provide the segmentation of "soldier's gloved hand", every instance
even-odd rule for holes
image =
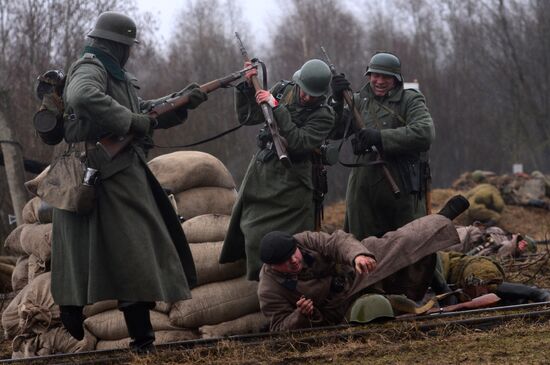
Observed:
[[[343,92],[346,90],[351,90],[350,86],[351,86],[350,82],[346,79],[344,74],[342,72],[341,74],[333,76],[331,82],[331,87],[333,96],[335,100],[341,100],[343,96]]]
[[[354,139],[352,139],[353,150],[356,155],[363,154],[366,150],[370,149],[373,145],[377,148],[381,150],[382,148],[382,143],[381,134],[379,130],[374,128],[363,128],[357,132]]]
[[[208,97],[207,93],[206,93],[200,89],[200,86],[196,83],[192,83],[186,87],[186,93],[185,93],[189,98],[189,102],[184,106],[188,109],[194,109],[200,105],[202,103],[208,99]]]
[[[255,95],[257,103],[260,104],[264,102],[268,103],[274,109],[277,105],[278,107],[278,102],[270,92],[266,90],[258,90]]]
[[[156,124],[156,120],[146,114],[133,113],[131,119],[131,123],[129,132],[137,137],[142,137],[148,134],[153,129]]]
[[[250,85],[251,83],[251,78],[258,75],[257,68],[254,68],[250,70],[245,72],[244,76]],[[246,68],[252,65],[252,62],[248,61],[245,61],[244,64],[244,68]]]

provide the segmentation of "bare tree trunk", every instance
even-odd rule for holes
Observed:
[[[7,100],[8,96],[6,91],[0,91],[0,131],[1,149],[3,154],[8,185],[10,193],[13,208],[15,212],[16,220],[18,225],[22,224],[22,210],[28,199],[28,196],[24,186],[25,179],[24,174],[24,166],[22,152],[20,144],[15,141],[15,135],[8,122],[6,110]]]

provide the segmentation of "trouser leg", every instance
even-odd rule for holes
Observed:
[[[508,282],[504,282],[497,286],[496,293],[500,298],[513,304],[519,304],[527,302],[527,301],[538,302],[550,301],[550,293],[546,290],[528,286],[523,284],[512,283]]]
[[[83,312],[83,306],[60,305],[60,315],[61,321],[66,330],[71,334],[71,336],[78,340],[82,340],[84,336],[83,323],[84,319]]]
[[[150,313],[151,303],[145,302],[125,302],[119,301],[119,309],[123,312],[129,335],[132,340],[130,343],[130,348],[135,351],[141,353],[154,351],[153,343],[155,339],[154,333],[150,319]]]

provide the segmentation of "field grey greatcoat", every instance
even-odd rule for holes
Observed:
[[[424,164],[420,164],[420,154],[428,150],[435,136],[434,125],[423,96],[418,90],[404,89],[401,82],[384,97],[375,96],[369,84],[354,95],[354,101],[365,122],[365,127],[375,128],[381,131],[383,154],[386,165],[401,190],[401,198],[395,199],[379,165],[370,165],[353,168],[349,177],[346,198],[346,212],[344,229],[360,239],[373,235],[380,237],[385,233],[397,229],[407,223],[426,214],[425,197]],[[373,153],[357,156],[355,162],[368,164],[377,158]]]
[[[145,155],[151,141],[151,136],[137,140],[111,160],[95,144],[99,137],[109,134],[123,136],[129,132],[132,113],[138,113],[148,105],[137,97],[138,86],[135,79],[120,67],[110,48],[99,40],[95,40],[94,47],[87,47],[83,56],[72,65],[68,73],[66,87],[64,92],[65,112],[69,117],[65,119],[65,138],[66,142],[89,141],[77,145],[88,147],[88,165],[100,171],[100,181],[97,186],[98,200],[95,208],[87,217],[56,209],[53,216],[52,261],[52,292],[55,302],[60,305],[84,305],[107,299],[115,299],[134,302],[175,301],[190,297],[190,287],[195,285],[196,275],[191,253],[178,219],[165,193],[146,165]]]
[[[314,150],[319,148],[334,125],[334,114],[332,109],[325,104],[325,97],[321,98],[315,105],[305,107],[299,104],[299,87],[291,83],[285,88],[279,105],[273,111],[280,133],[288,143],[287,150],[293,165],[289,168],[284,167],[275,154],[265,143],[259,143],[260,149],[252,158],[240,188],[237,201],[233,209],[228,232],[226,236],[220,258],[221,263],[232,262],[245,257],[247,261],[247,276],[249,280],[258,280],[258,275],[262,264],[259,257],[259,249],[260,241],[265,234],[274,230],[284,231],[290,234],[314,229],[314,210],[311,156]],[[242,82],[237,88],[237,109],[239,120],[242,124],[257,124],[265,122],[261,111],[254,98],[253,89]],[[277,90],[280,84],[276,84],[271,91]]]
[[[297,274],[286,274],[273,270],[270,265],[264,264],[261,271],[258,292],[261,311],[270,321],[270,330],[276,331],[338,324],[342,322],[349,307],[356,298],[361,295],[372,286],[388,276],[428,255],[457,243],[459,238],[453,223],[442,215],[435,214],[415,220],[396,231],[387,233],[382,238],[372,237],[359,241],[349,234],[339,230],[332,234],[321,232],[304,232],[294,235],[303,256],[303,270]],[[369,274],[357,275],[354,269],[354,258],[359,255],[373,256],[377,261],[377,268]],[[312,318],[305,316],[296,308],[296,302],[303,296],[312,300],[315,308]]]

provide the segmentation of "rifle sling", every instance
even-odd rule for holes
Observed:
[[[211,137],[193,143],[182,145],[178,145],[162,146],[154,144],[154,147],[161,148],[184,148],[191,147],[206,143],[211,141],[222,137],[237,130],[243,126],[243,124],[239,124],[239,125],[231,128],[223,132]]]

